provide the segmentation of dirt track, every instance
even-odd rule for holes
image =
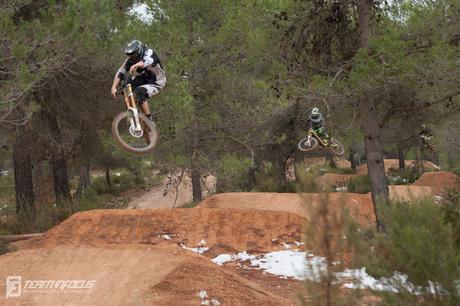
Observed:
[[[302,207],[319,202],[319,195],[275,194],[257,194],[224,194],[211,197],[196,208],[188,209],[97,210],[78,213],[52,229],[41,237],[15,243],[21,250],[0,257],[0,277],[5,278],[9,275],[21,275],[24,280],[41,280],[76,279],[95,280],[98,285],[89,292],[84,293],[48,292],[44,293],[26,292],[21,298],[5,300],[3,295],[0,299],[0,304],[57,305],[65,303],[69,305],[198,305],[204,301],[198,297],[199,292],[205,290],[210,300],[214,299],[223,305],[296,305],[298,292],[301,288],[300,282],[295,280],[281,280],[275,276],[265,275],[259,271],[248,271],[230,266],[221,268],[209,260],[223,253],[234,253],[245,251],[252,253],[261,253],[283,249],[283,244],[304,241],[303,225],[308,212]],[[363,206],[361,214],[371,213],[365,196],[355,195],[345,198],[341,195],[332,195],[331,200],[350,205]],[[208,248],[202,256],[189,250],[200,246]],[[367,216],[366,222],[372,222],[372,216]]]
[[[41,237],[15,243],[21,250],[0,257],[0,279],[12,275],[20,275],[25,280],[96,280],[96,286],[89,291],[82,292],[54,291],[35,292],[25,291],[21,298],[5,299],[5,295],[0,295],[0,305],[199,305],[203,303],[214,305],[296,305],[299,291],[303,289],[300,282],[293,279],[283,279],[257,270],[243,269],[235,265],[218,266],[210,260],[221,254],[233,254],[244,251],[257,254],[283,249],[285,245],[305,240],[303,224],[309,221],[308,208],[321,202],[321,194],[241,193],[229,193],[210,196],[195,208],[185,209],[155,208],[151,209],[99,210],[77,213]],[[338,209],[348,207],[362,226],[374,226],[373,206],[369,195],[342,193],[330,193],[328,199],[329,206]],[[422,194],[431,193],[433,180],[444,186],[458,181],[458,177],[448,173],[437,172],[437,174],[426,174],[413,186],[397,186],[389,189],[392,194],[408,196],[408,191],[418,189]],[[146,198],[148,205],[155,205],[154,198]],[[0,282],[0,291],[5,292],[5,282]],[[193,253],[200,250],[203,254]]]

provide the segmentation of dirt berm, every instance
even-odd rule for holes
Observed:
[[[317,193],[307,193],[303,194],[291,193],[226,193],[213,195],[200,203],[198,207],[221,208],[239,208],[263,210],[291,212],[302,216],[308,220],[309,218],[309,212],[308,208],[312,205],[316,205],[320,203],[321,199],[321,194]],[[346,206],[353,214],[357,213],[359,225],[369,225],[374,223],[375,219],[371,197],[363,194],[343,193],[329,193],[327,196],[328,205],[337,209],[341,209]]]
[[[216,265],[209,259],[224,253],[229,254],[245,251],[254,254],[284,249],[285,244],[304,241],[304,222],[309,219],[306,207],[320,202],[320,194],[236,193],[214,195],[193,209],[172,209],[164,208],[129,210],[96,210],[78,213],[53,228],[40,237],[16,243],[20,250],[0,257],[0,278],[5,279],[11,275],[21,276],[24,288],[21,297],[5,299],[5,295],[0,295],[0,305],[198,305],[202,304],[219,305],[296,305],[298,292],[301,288],[300,282],[295,280],[281,280],[275,276],[265,275],[256,270],[246,270]],[[369,196],[354,194],[329,194],[329,206],[339,208],[345,205],[358,213],[360,223],[369,224],[374,222],[372,205]],[[84,280],[95,281],[95,287],[88,291],[50,290],[25,290],[24,283],[28,280]],[[0,282],[0,291],[5,292],[5,282]],[[202,255],[194,253],[200,249],[206,252]]]
[[[223,253],[234,253],[247,250],[253,253],[280,250],[280,244],[303,240],[303,216],[288,212],[247,209],[226,209],[194,208],[188,209],[97,210],[78,213],[47,232],[44,236],[19,243],[21,250],[0,257],[0,278],[5,279],[10,275],[20,275],[25,280],[96,280],[96,287],[85,293],[45,291],[41,293],[27,291],[19,298],[6,300],[4,294],[0,298],[0,305],[182,305],[198,305],[205,300],[198,297],[199,292],[206,291],[210,302],[213,298],[223,305],[286,305],[295,304],[295,298],[291,299],[281,296],[276,296],[264,287],[212,263],[209,259]],[[195,248],[200,246],[209,248],[205,256],[197,254],[186,248]],[[3,281],[0,290],[5,291]]]

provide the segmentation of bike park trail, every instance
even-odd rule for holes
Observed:
[[[302,281],[289,277],[281,277],[250,267],[243,268],[244,260],[221,265],[212,261],[221,255],[232,254],[248,255],[284,251],[289,246],[296,246],[299,251],[303,251],[302,243],[305,239],[305,224],[308,220],[308,209],[303,206],[314,205],[321,201],[319,194],[307,195],[267,193],[231,193],[211,196],[194,208],[165,208],[110,210],[95,210],[77,213],[39,237],[15,243],[18,251],[0,256],[0,278],[6,279],[8,275],[19,275],[24,280],[94,280],[96,285],[90,290],[83,292],[55,291],[45,290],[41,292],[25,290],[21,297],[8,299],[0,295],[0,305],[199,305],[204,302],[211,305],[298,305],[298,295],[302,288]],[[363,223],[373,223],[372,205],[364,195],[331,195],[329,200],[333,207],[349,206],[357,211]],[[5,283],[1,282],[0,291],[5,293]]]
[[[369,195],[346,193],[317,194],[275,193],[227,193],[210,196],[193,208],[158,208],[111,210],[95,210],[77,213],[39,237],[15,243],[17,251],[0,256],[0,278],[5,279],[11,275],[21,276],[23,281],[32,280],[81,280],[94,281],[95,286],[89,290],[44,290],[24,289],[20,297],[6,299],[4,294],[0,294],[0,305],[297,305],[303,282],[294,277],[281,275],[261,267],[266,263],[260,260],[257,267],[253,265],[254,257],[283,252],[295,248],[295,252],[306,251],[302,242],[306,240],[305,225],[316,221],[311,218],[309,209],[325,201],[331,210],[339,212],[346,206],[362,227],[375,226],[372,202]],[[223,257],[233,259],[238,257],[239,261],[232,260],[223,263],[216,260]],[[429,183],[427,178],[421,177],[419,184]],[[5,282],[1,281],[0,292],[5,292]]]

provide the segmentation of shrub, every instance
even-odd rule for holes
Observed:
[[[348,192],[353,193],[360,193],[364,194],[370,192],[371,190],[370,179],[368,175],[363,175],[361,176],[357,176],[350,179],[347,185],[347,188]]]
[[[394,185],[406,185],[414,183],[420,176],[418,172],[415,168],[411,168],[407,169],[390,169],[390,170],[387,175],[387,180],[389,184]]]
[[[8,243],[1,240],[0,241],[0,256],[7,253],[16,251],[16,247]]]
[[[363,244],[366,250],[362,249],[355,253],[360,255],[361,263],[367,268],[369,273],[378,277],[387,277],[393,275],[395,270],[408,276],[408,281],[421,290],[419,295],[414,295],[400,286],[400,293],[396,294],[387,292],[375,293],[382,297],[381,305],[414,305],[422,301],[427,305],[458,305],[458,293],[454,283],[460,278],[458,262],[460,252],[456,246],[451,224],[447,222],[443,210],[432,201],[424,199],[409,203],[393,202],[389,207],[382,207],[387,233],[376,233],[371,240]],[[428,291],[431,282],[432,293]]]
[[[450,189],[445,195],[441,203],[441,208],[444,212],[446,224],[447,223],[451,224],[455,241],[456,241],[456,246],[459,251],[460,249],[460,192],[456,192]]]

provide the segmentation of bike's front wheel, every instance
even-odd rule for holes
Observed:
[[[117,115],[112,122],[112,134],[113,136],[123,148],[133,153],[140,154],[146,154],[150,152],[155,148],[158,138],[157,128],[154,122],[148,119],[144,114],[140,113],[138,115],[142,130],[138,131],[135,130],[132,124],[134,117],[133,113],[127,110]]]
[[[344,154],[344,148],[342,144],[338,141],[334,139],[333,139],[331,144],[328,147],[334,154],[339,155],[339,156]]]
[[[317,146],[318,142],[316,138],[312,137],[310,137],[310,141],[307,136],[307,138],[303,138],[298,144],[298,146],[299,150],[304,151],[310,151],[314,149]]]

